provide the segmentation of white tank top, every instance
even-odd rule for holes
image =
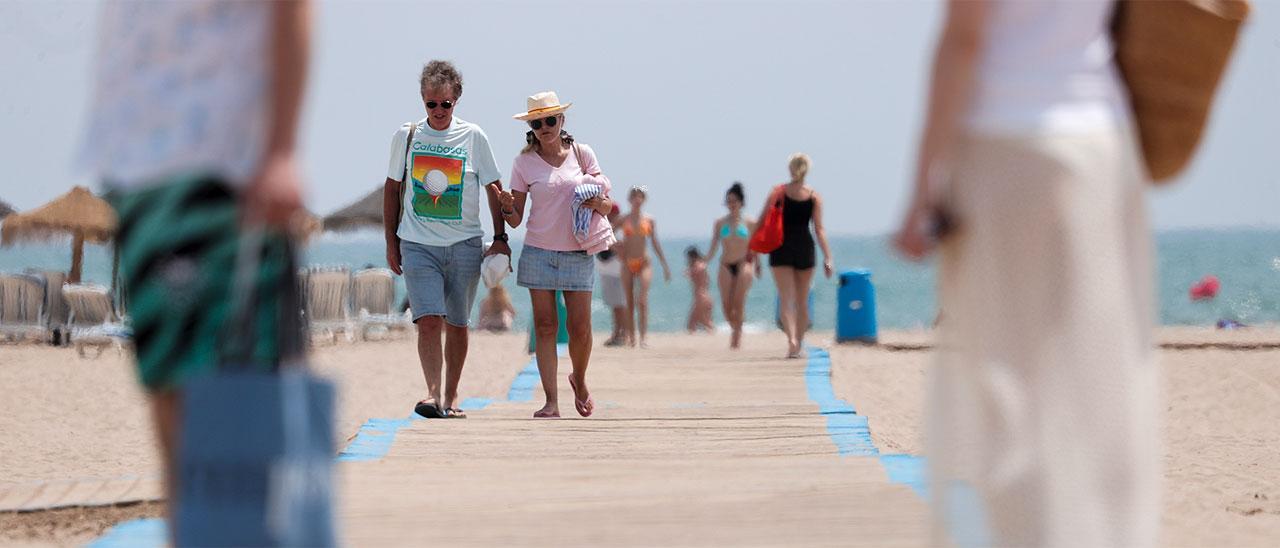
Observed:
[[[1112,0],[1037,1],[997,0],[991,3],[986,32],[986,45],[979,61],[973,108],[967,122],[969,129],[990,133],[1077,133],[1111,129],[1128,124],[1127,96],[1113,61],[1113,48],[1109,28],[1114,5]]]

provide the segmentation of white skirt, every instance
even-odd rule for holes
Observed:
[[[1000,137],[969,136],[958,146],[948,198],[956,230],[942,245],[939,268],[940,321],[937,360],[931,377],[928,442],[935,544],[970,543],[1028,546],[1149,546],[1155,543],[1159,516],[1160,440],[1158,414],[1159,377],[1153,349],[1152,247],[1145,208],[1145,184],[1133,138],[1119,131],[1085,135]]]

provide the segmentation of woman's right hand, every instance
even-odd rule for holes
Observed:
[[[505,190],[499,190],[498,195],[499,203],[503,211],[513,211],[515,200],[512,192]]]
[[[386,258],[389,269],[398,275],[402,275],[401,256],[399,245],[393,242],[388,242],[386,250]]]

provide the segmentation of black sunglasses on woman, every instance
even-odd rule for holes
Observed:
[[[559,119],[555,116],[551,116],[540,120],[532,120],[528,122],[529,126],[534,130],[540,130],[544,123],[548,127],[555,127]]]

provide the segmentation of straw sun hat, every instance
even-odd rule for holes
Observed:
[[[525,121],[557,115],[567,110],[573,103],[561,104],[555,92],[548,91],[538,93],[527,98],[527,111],[513,115],[513,119]]]

